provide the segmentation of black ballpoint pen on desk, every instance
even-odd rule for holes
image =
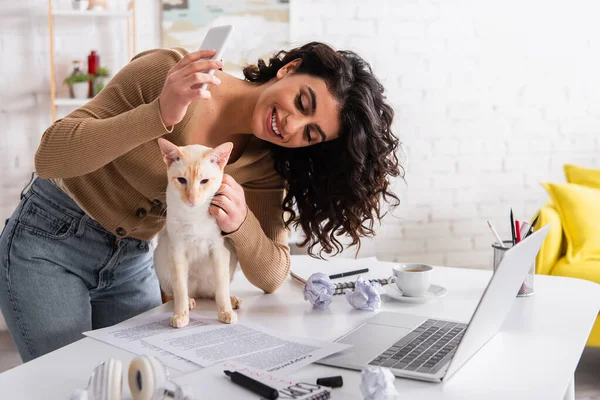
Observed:
[[[276,400],[279,396],[279,392],[275,389],[266,385],[247,376],[236,371],[232,372],[227,370],[223,372],[232,379],[231,381],[255,393],[263,398],[271,400]]]
[[[330,275],[329,278],[332,279],[340,278],[353,275],[357,275],[363,273],[369,272],[369,270],[368,268],[364,268],[364,269],[357,270],[340,273],[338,274]]]

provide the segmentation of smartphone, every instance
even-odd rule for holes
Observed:
[[[216,51],[215,55],[209,59],[214,60],[221,60],[227,41],[231,35],[234,29],[232,25],[225,25],[221,26],[214,27],[209,30],[202,43],[199,50],[206,50],[215,49]],[[209,83],[204,83],[201,85],[201,89],[207,89]],[[214,74],[215,70],[210,70],[205,72],[212,75]],[[192,88],[196,88],[193,85]]]

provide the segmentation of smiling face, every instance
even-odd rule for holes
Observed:
[[[261,93],[253,113],[252,128],[254,135],[259,138],[283,147],[294,148],[303,147],[326,141],[334,140],[339,137],[340,123],[340,115],[339,104],[329,91],[323,79],[305,74],[297,74],[293,73],[301,60],[297,59],[287,64],[278,71],[275,81],[271,84]]]

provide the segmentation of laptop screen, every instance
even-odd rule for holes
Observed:
[[[444,380],[448,379],[484,345],[496,334],[501,327],[530,268],[534,262],[536,256],[549,230],[549,224],[535,232],[506,252],[501,262],[489,283],[475,311],[445,375]]]

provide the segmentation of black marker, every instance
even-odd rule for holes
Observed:
[[[279,392],[275,389],[266,385],[247,376],[238,372],[234,372],[226,370],[224,373],[231,378],[231,381],[253,392],[262,397],[271,400],[276,400],[279,396]]]
[[[369,269],[367,268],[358,270],[352,271],[350,271],[332,275],[329,276],[330,279],[342,278],[342,277],[360,274],[363,273],[369,272]]]

